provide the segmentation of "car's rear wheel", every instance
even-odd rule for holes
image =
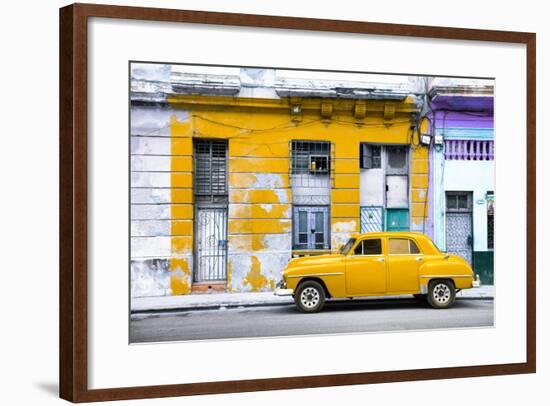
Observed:
[[[312,313],[320,311],[323,307],[325,302],[325,292],[323,286],[319,283],[315,281],[305,281],[299,285],[299,286],[294,297],[297,308],[302,312],[307,313]]]
[[[455,300],[455,287],[453,281],[443,280],[438,280],[430,282],[428,292],[428,303],[434,308],[439,309],[443,309],[448,308],[452,306]]]

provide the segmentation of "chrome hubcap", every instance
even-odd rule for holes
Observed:
[[[313,308],[318,304],[320,299],[320,295],[318,290],[312,287],[306,287],[302,292],[300,298],[301,302],[303,306],[309,309]]]
[[[449,287],[445,284],[443,283],[439,283],[434,287],[433,292],[433,296],[434,300],[441,304],[443,304],[449,301],[451,297],[451,291]]]

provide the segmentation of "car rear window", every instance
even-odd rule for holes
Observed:
[[[414,241],[407,239],[394,238],[390,238],[389,241],[389,251],[388,249],[390,255],[400,255],[419,254],[420,251],[417,245]]]

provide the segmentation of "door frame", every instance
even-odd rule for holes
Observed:
[[[405,230],[392,230],[395,231],[409,231],[410,229],[411,217],[410,212],[410,208],[408,207],[396,207],[388,208],[386,207],[384,211],[384,224],[385,226],[384,231],[388,231],[388,223],[389,225],[388,216],[388,211],[406,211],[407,213],[407,229]]]
[[[448,227],[447,217],[447,213],[465,213],[469,214],[470,220],[470,224],[471,246],[470,248],[471,252],[471,263],[472,269],[474,266],[474,249],[475,239],[474,234],[473,199],[473,191],[446,190],[444,191],[445,198],[445,209],[444,224],[445,246],[445,252],[448,252],[447,225]],[[448,194],[467,195],[467,209],[447,209],[447,202]]]
[[[381,232],[385,231],[386,223],[386,210],[384,206],[360,206],[360,219],[359,217],[360,223],[360,232],[363,233],[370,232],[368,231],[363,231],[362,215],[363,209],[380,209],[381,213],[381,228],[380,232]]]
[[[224,203],[220,204],[215,204],[210,203],[206,204],[196,204],[194,210],[195,222],[194,220],[193,254],[194,261],[193,262],[193,269],[192,282],[193,284],[212,283],[226,283],[228,279],[228,273],[229,243],[229,232],[228,227],[229,213],[229,209],[228,205]],[[200,227],[198,219],[200,210],[206,210],[210,209],[225,210],[225,218],[226,244],[225,251],[225,260],[223,265],[225,269],[225,279],[198,280],[197,276],[199,269],[199,250],[198,248]]]
[[[292,210],[292,244],[293,250],[331,250],[331,220],[330,213],[331,215],[330,205],[293,205]],[[315,212],[317,211],[313,209],[323,209],[326,214],[326,245],[329,247],[320,249],[314,247],[312,248],[302,248],[294,249],[294,246],[299,245],[297,228],[295,228],[299,226],[299,220],[297,214],[300,208],[310,208],[314,210],[307,211],[309,220],[309,213]],[[309,232],[308,234],[308,246],[309,244]]]
[[[387,231],[387,213],[388,209],[404,209],[408,210],[408,222],[407,229],[411,230],[411,205],[412,199],[411,176],[412,153],[410,144],[392,143],[377,143],[363,142],[359,144],[376,145],[381,147],[380,168],[382,171],[382,189],[383,191],[382,206],[376,205],[368,205],[360,206],[360,211],[362,207],[381,207],[383,211],[383,231]],[[407,206],[393,207],[388,207],[387,197],[388,187],[387,178],[391,176],[406,176],[406,186]],[[406,152],[405,160],[406,159],[405,167],[402,169],[388,169],[388,150],[393,147],[404,147]],[[359,153],[362,154],[362,146]]]

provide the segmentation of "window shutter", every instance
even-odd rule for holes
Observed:
[[[203,199],[214,200],[216,196],[227,196],[227,142],[224,140],[196,140],[194,154],[195,162],[194,185],[195,195]]]
[[[368,144],[363,143],[364,144],[361,144],[362,148],[361,161],[361,168],[364,169],[371,169],[373,165],[372,152],[372,146]]]

